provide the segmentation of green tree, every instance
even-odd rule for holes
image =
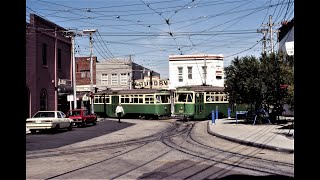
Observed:
[[[294,110],[294,101],[293,62],[293,57],[286,56],[281,51],[280,53],[264,54],[258,59],[252,56],[248,56],[240,58],[236,57],[231,63],[231,65],[225,68],[226,77],[225,90],[228,94],[230,103],[245,104],[250,104],[256,110],[260,109],[264,103],[268,109],[268,107],[274,107],[275,115],[279,115],[282,111],[284,103],[291,105],[291,110]]]
[[[260,67],[260,62],[253,56],[248,56],[240,58],[236,57],[232,62],[231,65],[225,68],[226,77],[225,90],[228,94],[230,102],[240,104],[244,103],[245,104],[249,104],[256,109],[258,109],[262,101],[262,92],[261,90],[262,86],[262,82],[259,71]]]

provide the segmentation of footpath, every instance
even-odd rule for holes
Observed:
[[[209,133],[215,136],[222,138],[239,143],[257,147],[262,148],[279,151],[290,153],[294,153],[294,139],[293,118],[287,119],[285,124],[270,124],[266,122],[253,124],[249,124],[243,120],[238,120],[234,119],[218,119],[213,122],[212,120],[209,120],[207,125]]]

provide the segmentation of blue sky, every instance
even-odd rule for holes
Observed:
[[[111,61],[117,58],[131,58],[134,62],[147,67],[160,73],[162,78],[169,78],[168,61],[169,55],[202,53],[203,54],[223,54],[225,67],[236,57],[242,57],[248,55],[259,57],[262,50],[262,41],[263,35],[258,29],[268,28],[269,17],[272,16],[273,31],[279,28],[282,21],[290,21],[294,16],[294,1],[290,0],[26,0],[26,21],[29,22],[29,14],[33,13],[53,22],[66,29],[79,33],[86,29],[96,29],[97,31],[93,36],[93,56],[97,56],[99,61]],[[90,56],[89,36],[75,36],[76,56]],[[272,36],[276,50],[276,33]],[[272,47],[269,42],[266,48]]]

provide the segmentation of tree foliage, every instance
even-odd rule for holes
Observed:
[[[283,107],[283,104],[290,104],[293,111],[294,98],[293,94],[294,90],[293,73],[293,58],[283,55],[281,52],[276,54],[275,53],[268,55],[263,53],[259,59],[258,59],[253,56],[246,56],[241,58],[237,57],[231,62],[231,65],[225,68],[226,77],[225,90],[229,96],[229,100],[231,103],[246,104],[250,104],[257,110],[264,105],[278,107]]]

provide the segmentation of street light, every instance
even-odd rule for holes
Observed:
[[[90,89],[91,93],[95,92],[93,90],[93,65],[92,54],[93,56],[92,49],[93,49],[92,46],[92,34],[96,32],[98,30],[94,29],[85,29],[87,30],[83,30],[83,34],[89,34],[90,46]],[[91,113],[93,114],[94,112],[93,99],[91,102]],[[92,100],[92,97],[91,98]]]

